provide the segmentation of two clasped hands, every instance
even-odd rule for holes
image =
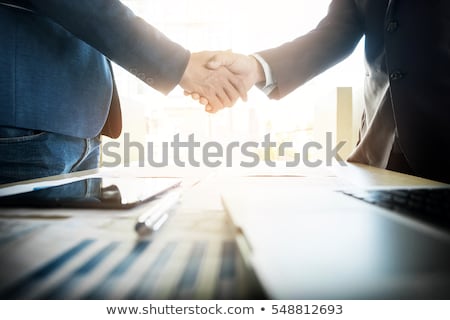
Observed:
[[[255,57],[234,53],[230,51],[203,51],[205,52],[192,53],[190,59],[183,76],[179,84],[184,90],[185,95],[190,96],[205,106],[205,112],[214,113],[224,108],[233,106],[240,97],[243,101],[247,101],[247,93],[256,83],[263,82],[265,78],[264,72],[261,66]]]

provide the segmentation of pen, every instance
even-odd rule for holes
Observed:
[[[168,219],[170,210],[177,204],[180,198],[180,192],[170,192],[159,200],[154,207],[153,207],[147,212],[138,217],[135,227],[135,231],[140,235],[147,235],[151,234],[159,229]]]

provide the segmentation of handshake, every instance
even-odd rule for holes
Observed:
[[[179,84],[184,90],[185,96],[190,96],[205,106],[205,112],[214,113],[226,107],[232,107],[240,97],[243,101],[247,101],[247,92],[257,83],[265,81],[265,77],[263,69],[255,57],[234,53],[230,51],[204,51],[206,52],[192,53],[184,74]]]

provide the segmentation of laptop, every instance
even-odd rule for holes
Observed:
[[[267,298],[278,299],[450,299],[450,188],[425,189],[381,188],[361,190],[308,187],[291,179],[264,181],[247,179],[239,184],[239,188],[225,188],[222,192],[222,202],[235,230],[236,240],[244,259],[253,270]]]

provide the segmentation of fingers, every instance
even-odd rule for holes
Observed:
[[[233,106],[240,97],[245,101],[247,100],[247,92],[249,88],[243,79],[246,74],[246,63],[245,56],[234,54],[231,52],[202,52],[191,54],[191,58],[188,63],[187,67],[180,81],[180,85],[184,90],[185,96],[190,96],[195,100],[200,102],[208,110],[214,112],[223,108]],[[208,66],[213,68],[218,67],[215,69],[209,69]],[[238,63],[235,62],[239,59]]]
[[[248,93],[248,89],[243,81],[238,77],[234,77],[230,79],[230,82],[234,89],[245,103],[248,99],[247,91]]]
[[[237,80],[232,80],[221,83],[219,87],[213,90],[215,93],[213,96],[209,95],[202,95],[196,92],[193,93],[185,92],[186,95],[191,96],[192,99],[199,102],[200,104],[205,106],[209,105],[209,107],[213,108],[217,111],[226,107],[232,107],[237,101],[241,97],[245,102],[247,99],[247,95],[245,89],[242,85],[241,81]],[[220,100],[220,103],[216,102]]]
[[[223,68],[215,71],[210,71],[211,73],[208,78],[207,85],[201,88],[192,97],[198,101],[203,97],[203,103],[207,100],[210,105],[216,109],[220,109],[233,106],[239,98],[240,94],[239,92],[232,83],[231,80],[234,75],[230,73],[227,69]]]
[[[211,101],[211,96],[200,96],[199,99],[195,99],[204,105],[209,105],[213,107],[216,111],[228,107],[232,107],[236,103],[240,96],[238,91],[231,82],[225,81],[220,83],[220,85],[215,86],[214,90],[215,94],[215,98],[220,101],[220,104],[216,103],[212,100]],[[192,98],[197,98],[198,94],[195,96]]]
[[[202,97],[201,96],[199,100],[198,100],[200,104],[205,105],[203,106],[207,106],[209,103],[209,102],[206,98]]]
[[[257,82],[256,79],[259,79],[259,65],[255,58],[250,56],[234,53],[230,51],[218,52],[213,55],[206,64],[206,67],[212,70],[218,71],[222,68],[225,68],[234,76],[227,78],[244,102],[247,101],[247,91]]]
[[[229,79],[229,81],[223,84],[223,92],[225,93],[227,100],[225,104],[225,102],[223,103],[224,107],[231,107],[236,103],[240,96],[240,94],[239,90],[235,87],[231,81],[231,79]]]
[[[248,98],[247,93],[244,86],[242,86],[242,82],[239,80],[233,80],[228,84],[224,84],[225,86],[221,94],[216,94],[219,99],[224,105],[220,107],[230,107],[234,105],[240,97],[244,101],[246,102]],[[200,104],[205,106],[209,104],[209,99],[195,92],[193,93],[188,92],[184,92],[186,96],[190,96],[193,100],[198,101]],[[227,98],[222,98],[225,97]]]
[[[194,100],[199,101],[201,97],[200,94],[197,93],[193,93],[191,96]]]
[[[222,99],[224,99],[223,94],[222,95],[219,99],[219,96],[215,95],[209,95],[207,98],[209,105],[210,105],[215,109],[222,109],[224,106]]]
[[[208,104],[208,105],[205,106],[205,111],[211,114],[214,114],[223,109],[224,108],[216,108]]]
[[[215,113],[216,111],[212,106],[208,104],[208,105],[205,106],[205,111],[209,113]]]

